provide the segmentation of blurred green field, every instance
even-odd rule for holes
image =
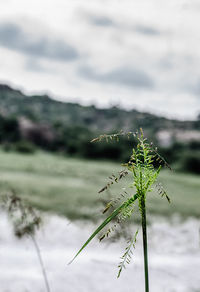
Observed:
[[[93,161],[71,158],[39,152],[29,155],[20,154],[12,152],[6,152],[0,151],[0,194],[2,195],[13,188],[19,196],[25,199],[34,206],[41,210],[50,212],[66,216],[71,219],[89,219],[98,220],[101,215],[101,211],[103,207],[101,200],[108,197],[108,193],[98,194],[98,190],[106,184],[108,180],[108,176],[122,169],[122,167],[118,164],[102,161]],[[163,170],[160,176],[160,180],[165,188],[172,201],[170,206],[166,199],[162,198],[155,192],[150,193],[147,201],[148,207],[148,212],[155,215],[171,216],[175,214],[179,214],[185,218],[189,216],[193,216],[200,217],[200,176],[171,172],[167,170]],[[112,196],[119,194],[124,184],[116,184],[112,191]],[[129,193],[133,193],[134,189],[127,189]]]

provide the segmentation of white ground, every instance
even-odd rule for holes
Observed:
[[[143,264],[141,242],[141,231],[131,264],[122,273],[121,277],[117,280],[117,265],[125,247],[123,240],[119,242],[108,244],[105,242],[99,244],[95,239],[71,265],[66,265],[94,229],[92,224],[78,224],[70,223],[65,219],[54,216],[49,218],[46,218],[44,228],[37,234],[37,240],[40,246],[48,275],[51,288],[51,292],[102,292],[106,291],[123,292],[144,292],[144,287]],[[200,240],[199,235],[200,221],[192,218],[182,223],[178,219],[174,219],[172,223],[167,223],[162,219],[156,220],[148,230],[149,244],[150,288],[151,292],[200,292]],[[0,218],[0,292],[41,292],[46,291],[37,257],[32,243],[30,239],[17,240],[13,235],[11,226],[5,214],[1,214]]]

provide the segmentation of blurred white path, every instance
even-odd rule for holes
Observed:
[[[132,261],[125,271],[122,271],[121,277],[117,280],[117,265],[124,250],[125,244],[123,240],[109,244],[105,241],[100,243],[95,239],[76,260],[70,265],[66,265],[95,228],[92,224],[80,223],[70,223],[65,219],[55,216],[50,217],[45,217],[45,223],[41,231],[38,232],[37,238],[42,254],[51,287],[51,292],[100,292],[104,291],[127,292],[144,292],[143,281],[143,260],[142,255],[141,232],[137,242]],[[200,292],[200,240],[199,235],[200,221],[196,219],[191,218],[182,223],[176,218],[170,224],[160,218],[156,220],[148,230],[149,236],[149,247],[150,285],[152,292]],[[0,292],[46,292],[37,256],[32,243],[30,239],[19,240],[14,237],[10,223],[3,212],[0,217]]]

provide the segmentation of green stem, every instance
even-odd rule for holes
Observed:
[[[149,286],[148,269],[148,254],[147,241],[147,237],[146,216],[146,212],[145,199],[144,195],[142,195],[141,200],[141,206],[142,224],[143,239],[143,243],[144,261],[144,265],[145,283],[145,292],[149,292]]]

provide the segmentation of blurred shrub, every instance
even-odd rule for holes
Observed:
[[[14,150],[13,144],[6,142],[5,142],[2,147],[4,151],[9,152]]]
[[[188,151],[188,152],[183,154],[180,160],[180,170],[185,171],[191,172],[193,173],[200,174],[200,151]]]
[[[194,150],[199,150],[200,152],[200,141],[191,141],[188,145],[189,149]]]
[[[31,142],[24,140],[22,140],[20,141],[16,143],[15,143],[14,147],[15,151],[22,153],[31,154],[35,152],[36,150],[35,144],[34,146]]]
[[[5,118],[4,117],[0,115],[0,142],[14,143],[20,139],[20,134],[19,127],[17,119],[13,117]]]

